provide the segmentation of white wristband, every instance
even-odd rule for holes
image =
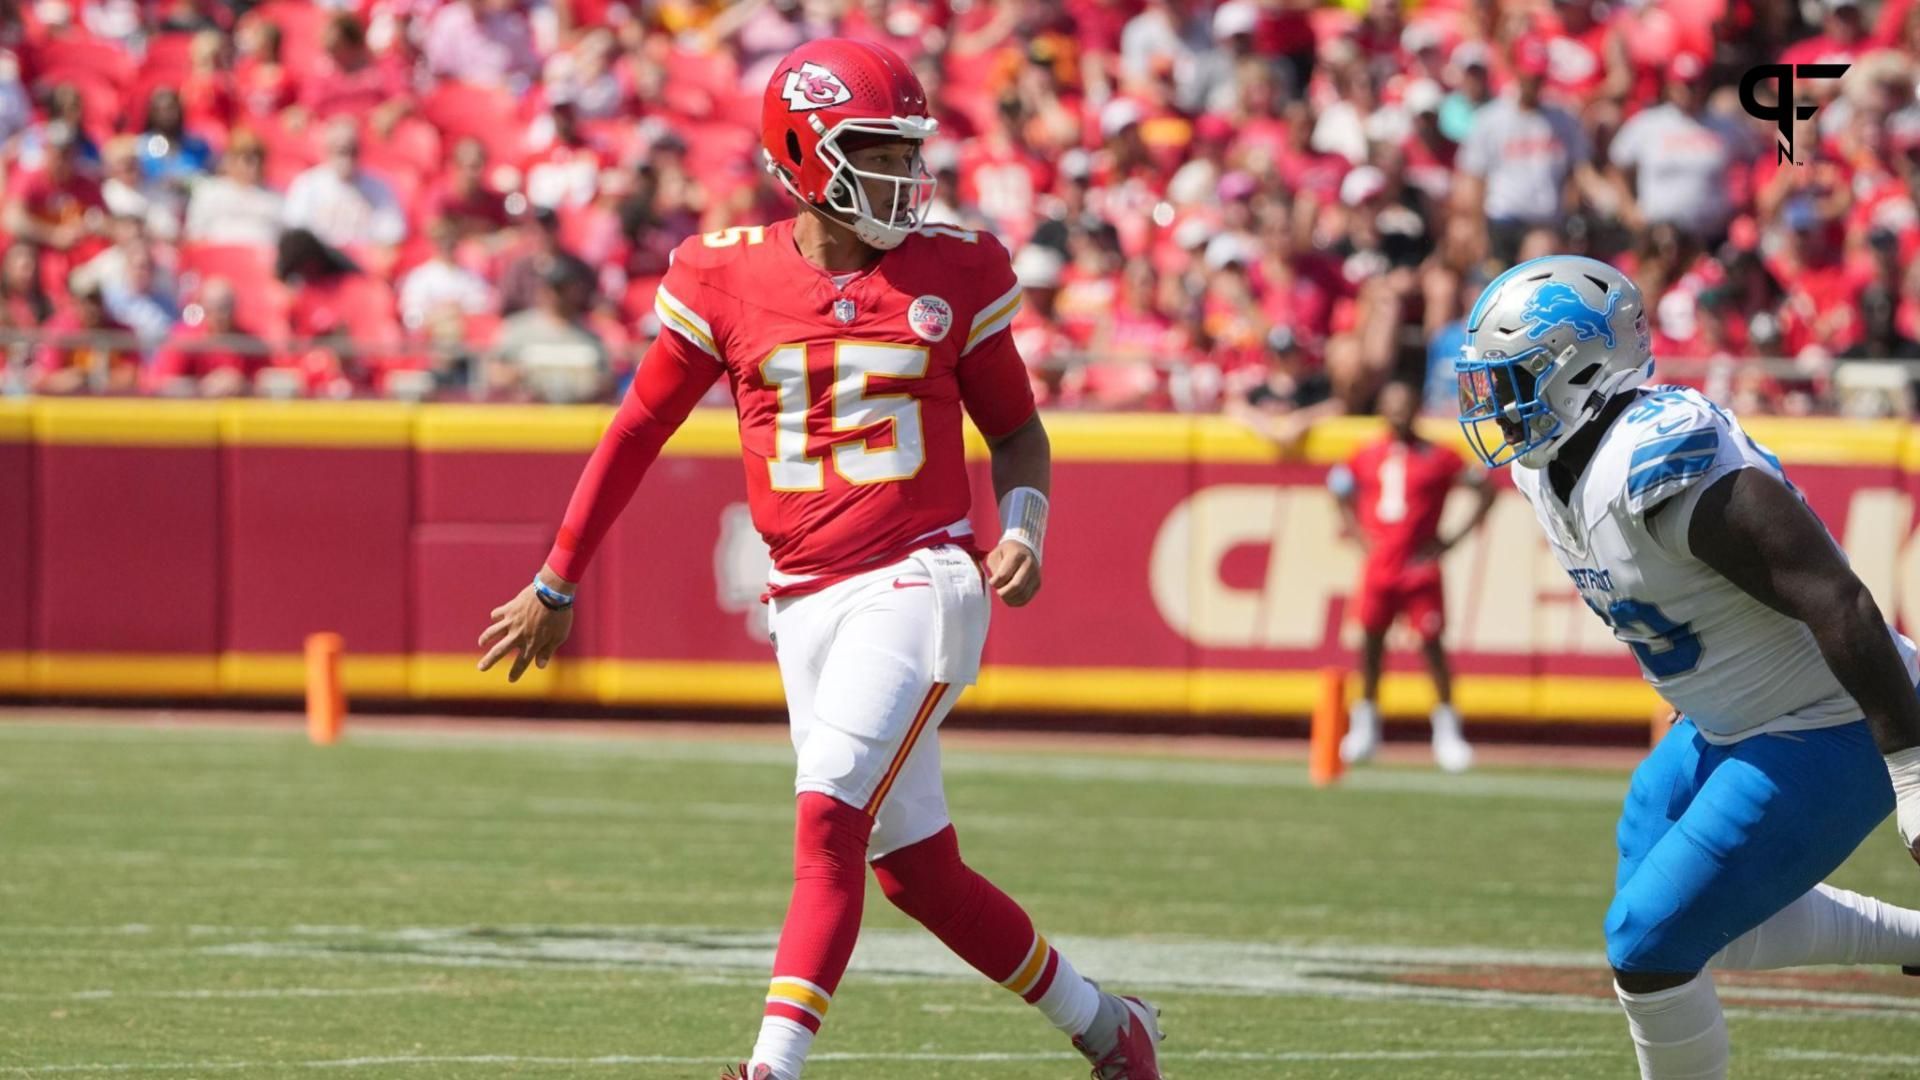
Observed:
[[[1001,542],[1013,541],[1030,548],[1037,560],[1042,557],[1049,507],[1048,497],[1033,487],[1021,486],[1007,493],[999,503],[1003,531]]]
[[[1916,839],[1920,837],[1920,747],[1902,750],[1886,756],[1886,761],[1896,799],[1896,820],[1903,843],[1911,850]]]

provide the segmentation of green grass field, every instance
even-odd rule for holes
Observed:
[[[749,1048],[787,887],[791,771],[778,743],[492,733],[354,732],[342,746],[316,750],[291,730],[0,723],[0,1076],[498,1077],[710,1078]],[[949,792],[969,859],[1027,905],[1048,935],[1091,976],[1152,997],[1165,1009],[1167,1073],[1176,1080],[1287,1077],[1632,1077],[1632,1055],[1598,955],[1620,772],[1485,770],[1461,779],[1410,768],[1376,768],[1329,792],[1308,788],[1302,765],[1023,750],[949,753]],[[808,1079],[1075,1078],[1085,1067],[1037,1015],[949,958],[873,890],[863,940]],[[1920,983],[1889,972],[1815,971],[1723,981],[1740,1078],[1894,1077],[1920,1070]],[[1840,873],[1843,885],[1920,904],[1920,880],[1888,828]]]

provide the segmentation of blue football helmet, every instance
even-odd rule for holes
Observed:
[[[1467,340],[1456,368],[1460,393],[1460,422],[1474,451],[1490,469],[1517,461],[1533,469],[1546,465],[1566,440],[1597,414],[1613,396],[1643,384],[1654,370],[1644,301],[1635,283],[1609,264],[1580,256],[1551,255],[1516,265],[1489,283],[1467,317]]]

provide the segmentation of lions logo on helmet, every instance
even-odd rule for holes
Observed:
[[[1468,314],[1466,345],[1455,369],[1460,383],[1461,423],[1476,454],[1492,469],[1515,461],[1532,469],[1546,466],[1563,443],[1616,395],[1643,383],[1653,372],[1642,296],[1633,282],[1607,263],[1578,256],[1550,256],[1517,265],[1491,282]]]
[[[1599,337],[1609,349],[1616,348],[1616,337],[1609,323],[1619,299],[1619,294],[1610,290],[1606,310],[1602,311],[1589,306],[1571,286],[1554,280],[1538,287],[1531,297],[1522,318],[1534,324],[1528,333],[1528,339],[1536,341],[1554,329],[1565,326],[1573,328],[1578,340],[1585,341]]]

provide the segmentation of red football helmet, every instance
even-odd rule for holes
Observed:
[[[918,143],[934,135],[938,123],[928,115],[927,97],[918,79],[900,57],[880,45],[852,39],[821,39],[800,46],[781,61],[768,84],[763,103],[763,145],[768,168],[798,200],[837,213],[863,242],[882,250],[896,247],[920,226],[923,211],[932,198],[936,182],[916,153],[909,175],[899,176],[854,169],[846,155],[865,141],[908,140]],[[862,181],[891,184],[892,196],[884,214],[875,214]]]

